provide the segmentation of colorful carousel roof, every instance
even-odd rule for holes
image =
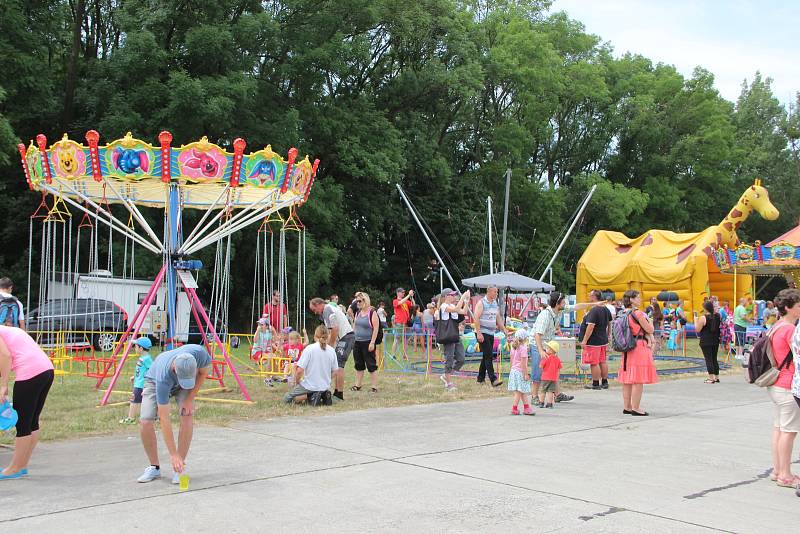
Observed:
[[[37,146],[19,147],[26,178],[31,189],[71,198],[84,202],[88,199],[99,204],[132,202],[140,206],[166,207],[170,183],[180,187],[182,207],[206,209],[221,205],[237,208],[300,204],[308,198],[319,161],[310,162],[308,156],[296,163],[297,150],[292,148],[285,159],[273,151],[270,147],[245,155],[245,140],[234,139],[232,153],[209,141],[206,137],[178,148],[171,147],[172,135],[163,131],[159,136],[159,147],[135,138],[130,134],[103,146],[98,146],[99,134],[93,130],[86,133],[87,147],[69,139],[66,135],[48,148],[45,135],[37,136]]]

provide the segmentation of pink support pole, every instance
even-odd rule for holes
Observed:
[[[212,350],[210,342],[208,340],[207,331],[199,315],[198,315],[196,307],[199,306],[203,307],[199,302],[197,303],[190,299],[190,308],[194,318],[202,337],[203,343],[210,355],[212,354]],[[224,388],[224,382],[222,378],[220,378],[220,385]]]
[[[235,367],[216,332],[214,327],[202,306],[201,302],[193,288],[184,288],[190,299],[200,314],[204,322],[207,326],[209,330],[213,335],[215,342],[220,349],[224,358],[234,377],[244,397],[248,401],[252,401],[250,396]]]
[[[139,306],[123,336],[120,339],[112,355],[112,362],[119,353],[123,345],[130,335],[135,327],[137,334],[140,327],[136,328],[137,323],[142,322],[146,313],[147,308],[145,308],[144,305]],[[98,380],[95,387],[99,388],[103,381],[107,376],[112,363],[108,363],[105,367],[102,375]],[[145,299],[149,298],[150,294],[154,287],[157,289],[158,284],[154,282],[154,283],[148,291]]]
[[[131,324],[123,335],[114,352],[111,359],[113,360],[119,352],[121,347],[125,345],[125,350],[122,358],[100,403],[101,406],[106,405],[113,389],[121,373],[127,358],[131,349],[130,343],[126,343],[132,332],[134,337],[137,336],[147,314],[157,294],[158,289],[162,282],[166,273],[166,265],[164,265],[157,276],[148,293],[145,300],[137,311]],[[99,387],[107,374],[110,367],[109,363],[104,370],[103,376],[99,378],[96,387]]]

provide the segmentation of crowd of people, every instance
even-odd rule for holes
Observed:
[[[560,389],[562,318],[565,313],[587,309],[575,342],[581,349],[581,363],[591,370],[591,382],[585,389],[609,390],[608,350],[629,337],[629,345],[622,348],[617,380],[621,385],[623,415],[649,416],[642,406],[644,386],[659,381],[653,355],[666,324],[682,329],[686,315],[680,302],[663,310],[654,299],[644,308],[640,292],[627,290],[619,302],[608,302],[601,290],[590,291],[587,302],[569,305],[564,294],[552,292],[530,328],[511,329],[505,324],[496,287],[491,287],[473,303],[472,293],[446,288],[431,302],[418,307],[413,292],[398,287],[389,319],[383,300],[374,307],[367,292],[356,292],[349,306],[340,305],[338,296],[310,299],[309,310],[321,319],[310,344],[306,334],[288,330],[288,312],[277,291],[266,305],[254,333],[253,352],[279,356],[284,363],[275,381],[289,382],[284,402],[328,405],[345,399],[345,368],[352,353],[356,378],[349,391],[361,391],[368,372],[370,393],[378,394],[378,348],[390,323],[400,332],[392,341],[406,351],[404,332],[412,338],[420,331],[427,338],[434,338],[442,353],[443,369],[440,379],[448,392],[458,389],[453,378],[465,365],[464,331],[474,331],[481,352],[476,380],[498,389],[504,381],[495,368],[495,338],[503,333],[511,345],[507,390],[513,395],[511,415],[535,415],[534,407],[552,409],[556,403],[574,399]],[[162,477],[154,421],[159,420],[175,483],[184,472],[193,434],[194,400],[210,371],[212,360],[205,346],[188,344],[151,357],[151,339],[143,337],[132,341],[137,355],[129,413],[120,423],[135,423],[138,415],[141,441],[149,464],[137,481],[146,483]],[[31,455],[38,442],[39,420],[55,374],[49,357],[24,330],[24,309],[12,293],[13,285],[7,278],[0,281],[0,407],[8,400],[10,375],[15,374],[13,405],[18,414],[15,448],[10,464],[0,472],[0,480],[26,477]],[[800,424],[800,290],[786,288],[764,307],[762,318],[777,373],[776,381],[766,389],[775,407],[772,438],[773,469],[771,477],[779,486],[798,487],[800,478],[791,471],[792,450]],[[758,320],[753,303],[743,298],[734,310],[710,296],[703,304],[702,314],[695,313],[693,323],[708,368],[707,384],[720,383],[718,351],[725,343],[724,329],[730,319],[735,347],[745,346],[747,327]],[[177,438],[171,422],[171,398],[176,402],[179,418]]]

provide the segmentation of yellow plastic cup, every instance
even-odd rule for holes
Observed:
[[[179,487],[180,491],[185,491],[189,489],[189,479],[190,481],[189,475],[185,474],[181,474],[179,477]]]

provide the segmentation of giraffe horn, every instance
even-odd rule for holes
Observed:
[[[754,184],[754,185],[759,186],[761,186],[761,179],[757,178],[756,177]]]

